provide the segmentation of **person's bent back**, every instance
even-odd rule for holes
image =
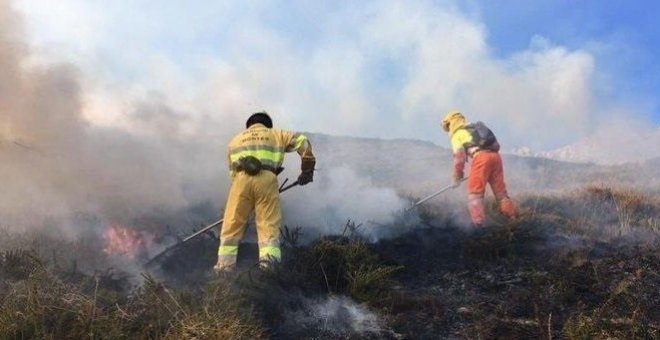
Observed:
[[[228,146],[228,161],[232,182],[224,213],[224,222],[221,230],[217,264],[214,269],[219,272],[234,269],[238,253],[238,246],[244,235],[250,214],[255,211],[256,219],[260,263],[265,266],[271,261],[278,261],[282,258],[279,240],[282,217],[279,196],[277,175],[282,169],[285,153],[296,151],[302,158],[300,175],[297,184],[304,185],[313,181],[315,161],[311,146],[306,136],[302,134],[272,128],[272,119],[264,112],[252,114],[246,123],[246,129],[234,137]]]

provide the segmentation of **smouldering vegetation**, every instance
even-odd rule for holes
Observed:
[[[206,276],[214,260],[198,258],[216,245],[210,236],[181,249],[167,259],[159,272],[131,277],[124,271],[101,265],[95,272],[86,261],[102,263],[92,248],[43,236],[4,232],[0,260],[0,338],[97,339],[158,338],[166,339],[269,338],[502,338],[639,339],[660,338],[660,232],[659,227],[660,205],[657,196],[641,194],[624,188],[590,187],[570,193],[547,196],[530,195],[519,199],[524,215],[516,222],[472,232],[454,224],[439,210],[425,209],[422,226],[393,238],[371,243],[360,237],[360,226],[350,222],[334,236],[324,237],[306,245],[299,242],[301,229],[284,229],[284,257],[281,264],[265,272],[245,260],[240,271],[220,278]],[[345,297],[334,301],[353,301],[338,312],[321,310],[323,300]],[[379,318],[363,328],[355,306]],[[496,211],[488,214],[497,221]],[[75,250],[71,255],[63,249]]]

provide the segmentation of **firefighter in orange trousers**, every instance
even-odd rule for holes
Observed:
[[[214,268],[216,272],[230,271],[235,268],[238,252],[238,246],[244,235],[249,215],[254,211],[256,216],[256,220],[260,265],[265,268],[273,261],[281,261],[280,236],[280,228],[282,221],[277,173],[281,172],[285,153],[296,151],[301,157],[301,173],[298,178],[298,184],[303,185],[313,181],[315,161],[311,146],[305,135],[273,128],[273,122],[266,112],[259,112],[250,116],[246,123],[246,129],[233,138],[228,147],[228,160],[232,181],[224,213],[224,220],[220,234],[220,245],[218,251],[218,262]]]
[[[464,178],[464,168],[468,158],[472,158],[469,177],[467,181],[468,187],[468,205],[470,216],[475,227],[483,227],[485,220],[484,196],[487,184],[489,184],[498,202],[501,213],[511,219],[515,218],[517,213],[515,205],[509,197],[505,186],[502,160],[499,153],[500,146],[491,130],[486,127],[481,121],[473,124],[468,124],[464,116],[458,111],[453,111],[448,113],[442,121],[443,130],[449,134],[453,152],[453,177],[456,188]]]

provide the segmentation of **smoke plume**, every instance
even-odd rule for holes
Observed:
[[[3,179],[2,192],[0,196],[0,220],[11,227],[22,227],[41,224],[47,220],[61,220],[80,214],[95,214],[113,220],[124,220],[159,210],[177,210],[209,199],[223,188],[217,163],[218,143],[203,143],[198,139],[186,139],[181,128],[186,119],[169,109],[165,103],[137,103],[130,114],[134,122],[151,126],[157,133],[139,135],[115,129],[90,125],[82,116],[83,99],[78,72],[74,66],[64,63],[27,67],[25,61],[31,54],[25,43],[16,15],[4,0],[0,5],[0,136],[0,175]]]
[[[290,312],[286,319],[290,325],[286,325],[285,329],[299,329],[303,332],[326,335],[335,338],[370,337],[381,335],[387,331],[384,327],[383,322],[377,315],[366,307],[358,304],[349,298],[338,296],[332,296],[327,298],[307,299],[304,300],[303,307],[299,310]]]
[[[306,236],[319,236],[313,234],[338,234],[343,232],[343,228],[349,219],[360,226],[359,231],[365,236],[374,239],[393,233],[392,228],[380,228],[374,223],[374,219],[378,219],[377,224],[390,224],[395,221],[396,213],[408,207],[408,202],[402,198],[391,188],[376,186],[368,176],[358,174],[348,166],[323,169],[318,172],[315,183],[297,192],[292,192],[284,201],[284,209],[290,213],[285,216],[289,225],[301,227]]]
[[[86,109],[102,110],[98,101],[91,103],[79,70],[73,65],[66,63],[31,64],[25,62],[33,56],[20,30],[21,24],[6,1],[0,1],[0,156],[0,176],[4,179],[0,202],[0,223],[14,229],[23,229],[46,225],[53,226],[72,237],[84,231],[96,232],[115,223],[143,228],[147,223],[153,228],[173,227],[185,230],[216,219],[221,211],[229,184],[225,161],[226,145],[232,135],[240,131],[243,119],[250,112],[236,112],[234,99],[227,97],[213,115],[191,114],[163,93],[146,93],[121,107],[125,123],[106,126],[89,123]],[[376,188],[366,179],[359,177],[347,167],[320,172],[316,182],[295,194],[286,194],[284,206],[288,224],[312,227],[317,235],[341,227],[348,218],[363,222],[375,217],[385,218],[405,204],[391,189]],[[298,160],[288,160],[289,168],[298,169]],[[322,157],[318,163],[324,167]]]

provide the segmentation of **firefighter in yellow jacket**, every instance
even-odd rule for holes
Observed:
[[[280,228],[282,221],[277,174],[281,171],[285,153],[296,151],[301,157],[301,173],[297,180],[301,186],[313,181],[315,161],[311,146],[306,136],[298,133],[274,129],[272,121],[267,113],[259,112],[250,116],[246,123],[246,129],[234,137],[228,146],[228,160],[232,181],[224,213],[224,221],[221,229],[217,263],[214,268],[215,272],[229,271],[235,267],[239,243],[244,235],[249,215],[254,211],[256,216],[256,221],[260,264],[265,267],[272,261],[279,261],[281,257],[280,240]]]

